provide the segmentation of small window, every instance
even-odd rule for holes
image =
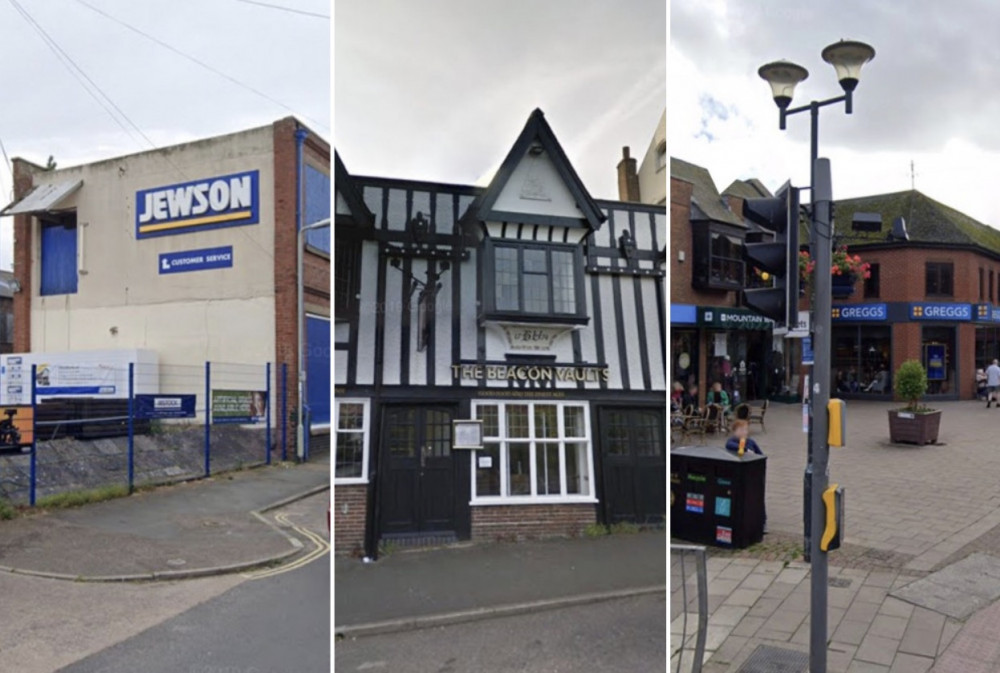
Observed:
[[[953,286],[954,267],[953,263],[933,262],[928,262],[926,265],[926,296],[946,296],[950,297],[954,295]]]
[[[984,268],[980,267],[979,270],[979,301],[983,301],[985,299],[986,293],[985,272]]]
[[[492,259],[492,279],[484,285],[488,296],[492,295],[492,301],[487,300],[487,306],[492,306],[492,313],[531,316],[579,317],[581,312],[578,294],[580,270],[579,255],[573,247],[565,246],[495,243],[490,246],[492,253],[487,252],[487,257]]]
[[[347,319],[356,315],[358,304],[357,300],[361,247],[360,242],[355,238],[338,236],[335,240],[334,263],[334,314],[336,319]]]
[[[57,216],[48,216],[41,221],[40,252],[41,257],[40,282],[40,295],[45,296],[75,294],[78,286],[77,235],[76,213],[75,211]]]
[[[876,299],[880,297],[880,267],[878,263],[870,263],[869,277],[864,280],[864,298],[869,299]]]
[[[335,483],[367,483],[368,450],[369,440],[368,401],[359,399],[341,399],[334,402],[334,420],[335,428],[333,446],[335,460],[334,475]]]
[[[991,269],[989,272],[989,300],[991,303],[994,302],[994,271]]]
[[[745,264],[743,260],[744,232],[712,222],[707,224],[701,223],[692,223],[693,245],[693,266],[692,285],[698,289],[721,290],[744,290],[745,274]]]

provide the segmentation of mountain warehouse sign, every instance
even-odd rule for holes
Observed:
[[[562,382],[608,382],[610,374],[607,366],[518,365],[452,364],[452,375],[455,380],[492,380]]]
[[[226,227],[253,224],[259,222],[259,172],[257,170],[177,184],[138,191],[136,195],[136,238],[145,238],[177,234]]]

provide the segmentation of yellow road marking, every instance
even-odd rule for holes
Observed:
[[[251,573],[243,573],[243,577],[250,579],[260,579],[277,575],[302,567],[323,556],[330,551],[330,544],[325,538],[307,529],[290,522],[283,512],[274,517],[276,521],[290,528],[313,543],[315,548],[301,557],[289,563],[278,567]]]

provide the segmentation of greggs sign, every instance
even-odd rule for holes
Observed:
[[[146,238],[186,233],[226,227],[256,224],[259,220],[259,170],[240,173],[138,191],[136,195],[136,238]]]

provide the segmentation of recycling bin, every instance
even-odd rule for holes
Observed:
[[[761,541],[764,535],[766,456],[748,452],[741,456],[717,446],[684,446],[671,449],[670,520],[672,537],[696,543],[736,549],[741,549]]]

